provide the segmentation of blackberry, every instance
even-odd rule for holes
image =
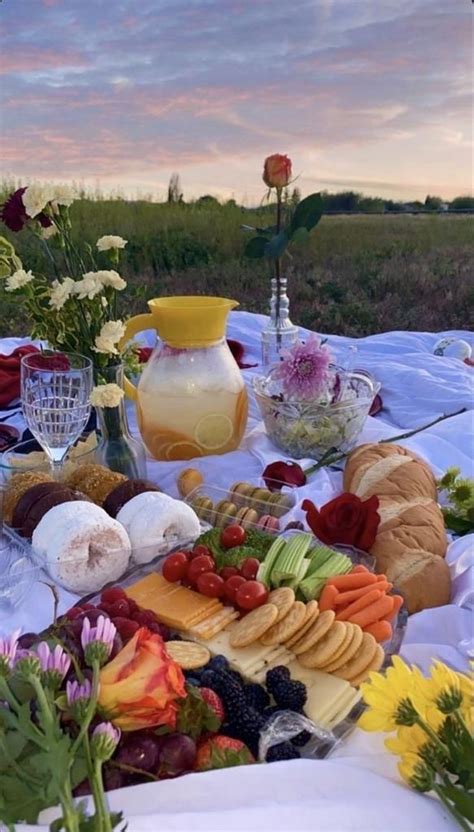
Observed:
[[[244,688],[244,694],[248,705],[254,708],[261,713],[266,709],[270,702],[270,698],[264,687],[256,683],[246,684]]]
[[[207,667],[210,669],[217,671],[227,671],[229,667],[229,663],[227,659],[224,655],[216,655],[209,661]]]
[[[243,683],[242,679],[240,675],[237,671],[230,669],[226,671],[227,675],[234,680],[234,682],[238,684],[241,688],[243,687]]]
[[[271,746],[267,752],[266,757],[266,762],[269,763],[280,761],[285,761],[300,758],[300,752],[293,746],[291,742],[283,742],[278,744]]]
[[[296,712],[302,712],[307,699],[307,692],[306,687],[301,681],[286,680],[288,681],[281,681],[272,687],[272,694],[278,706],[283,709],[292,710]]]
[[[262,713],[262,715],[265,719],[266,722],[270,720],[275,714],[280,713],[282,709],[277,705],[273,705],[273,706],[266,707]]]
[[[251,707],[246,710],[234,715],[228,725],[224,727],[229,736],[239,739],[249,747],[255,757],[258,757],[258,749],[261,731],[264,726],[264,720],[262,716]]]
[[[209,687],[217,693],[221,698],[224,704],[226,711],[231,719],[247,709],[247,705],[242,686],[228,672],[219,672],[210,670],[203,673],[201,679],[201,685]]]
[[[290,680],[290,672],[287,667],[283,666],[278,666],[268,671],[266,675],[266,686],[269,692],[273,695],[274,693],[274,689],[281,683]]]
[[[305,746],[311,738],[312,734],[308,730],[303,730],[298,734],[293,737],[291,741],[297,748]]]

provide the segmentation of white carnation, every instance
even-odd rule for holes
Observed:
[[[40,234],[42,239],[47,240],[51,238],[53,236],[58,232],[58,227],[54,224],[53,224],[45,228],[43,226],[40,230]]]
[[[47,205],[54,197],[54,191],[50,185],[36,184],[28,186],[22,197],[22,201],[27,215],[31,218],[35,217],[44,210]]]
[[[116,346],[122,338],[125,332],[125,327],[122,321],[109,321],[103,325],[100,333],[95,339],[95,345],[94,350],[95,352],[111,354],[119,354]]]
[[[73,293],[78,295],[79,299],[87,298],[92,299],[103,290],[103,285],[99,277],[100,272],[91,272],[84,274],[82,279],[74,283]]]
[[[35,278],[30,269],[27,273],[24,269],[20,269],[6,279],[5,290],[9,292],[15,291],[28,283]]]
[[[123,389],[116,384],[112,383],[108,384],[102,385],[93,388],[90,397],[90,402],[93,407],[117,407],[123,398],[124,394]]]
[[[56,185],[53,189],[53,196],[52,198],[53,208],[55,208],[59,205],[70,206],[75,198],[75,194],[74,190],[71,186],[67,185]]]
[[[119,236],[109,235],[105,235],[100,238],[97,242],[97,249],[100,251],[107,251],[111,249],[123,249],[128,241]]]
[[[127,285],[125,280],[123,280],[117,272],[113,270],[102,270],[95,273],[97,278],[101,283],[103,287],[110,287],[116,290],[120,291],[124,289]]]
[[[67,277],[60,283],[59,281],[55,280],[52,285],[53,286],[50,295],[49,305],[56,310],[60,310],[72,294],[75,283],[71,278]]]

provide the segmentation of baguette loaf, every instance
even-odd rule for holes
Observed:
[[[443,515],[437,503],[428,497],[415,498],[404,502],[400,500],[392,502],[386,497],[381,497],[378,512],[381,519],[375,542],[371,549],[371,553],[377,557],[385,555],[390,558],[404,554],[406,550],[415,550],[420,549],[444,557],[446,553],[447,543]]]
[[[450,570],[445,560],[429,552],[421,550],[406,550],[404,554],[396,557],[377,557],[377,569],[381,569],[394,586],[404,597],[408,612],[412,614],[428,608],[445,605],[450,602],[451,585]]]
[[[428,465],[412,451],[395,444],[362,444],[350,454],[344,472],[344,489],[357,495],[362,499],[367,499],[373,495],[407,499],[426,496],[436,501],[437,497],[436,481]]]

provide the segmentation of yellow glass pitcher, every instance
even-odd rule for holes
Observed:
[[[138,425],[144,442],[150,454],[158,460],[185,460],[212,454],[222,454],[235,449],[239,446],[246,427],[248,406],[247,392],[242,375],[225,339],[226,322],[229,311],[238,305],[236,301],[218,297],[183,296],[158,298],[148,302],[150,313],[136,316],[128,321],[121,347],[138,332],[155,328],[161,340],[153,351],[136,388],[128,380],[125,386],[126,393],[136,401]]]

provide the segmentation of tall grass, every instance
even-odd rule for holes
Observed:
[[[474,323],[474,297],[472,219],[464,216],[361,215],[348,217],[324,217],[307,244],[292,250],[292,259],[286,260],[292,318],[297,323],[316,330],[357,336],[394,329],[431,330],[472,327]],[[121,271],[129,282],[130,292],[123,302],[123,315],[145,309],[144,298],[164,294],[224,294],[238,299],[243,309],[266,313],[269,299],[269,264],[262,261],[247,261],[242,255],[245,239],[241,223],[270,223],[273,215],[265,208],[255,214],[232,205],[205,204],[180,205],[118,200],[95,201],[84,199],[74,203],[71,209],[75,238],[93,244],[101,234],[119,234],[129,241],[124,253]],[[0,232],[12,239],[26,267],[38,272],[47,269],[43,254],[37,242],[24,232],[14,236],[0,226]],[[15,301],[8,301],[0,307],[0,334],[25,333],[29,327]]]

